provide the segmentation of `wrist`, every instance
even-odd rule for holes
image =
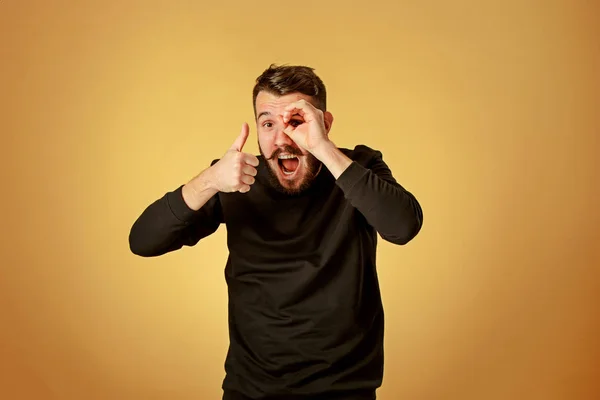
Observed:
[[[323,163],[325,167],[329,170],[336,180],[344,172],[352,162],[352,160],[348,157],[332,142],[328,140],[318,147],[318,149],[313,152],[313,155]]]
[[[198,189],[203,191],[215,192],[210,194],[215,194],[220,191],[217,178],[216,165],[213,165],[203,171],[197,178],[196,184]]]
[[[329,158],[330,158],[333,153],[338,150],[334,143],[328,139],[322,143],[318,146],[313,149],[312,154],[318,159],[323,162]]]
[[[186,203],[190,209],[196,210],[200,209],[207,199],[213,196],[219,192],[215,181],[212,167],[210,167],[185,184],[182,189],[182,195]]]

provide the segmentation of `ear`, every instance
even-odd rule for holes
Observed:
[[[333,123],[334,118],[331,112],[327,111],[324,114],[324,122],[326,133],[327,134],[328,134],[330,130]]]

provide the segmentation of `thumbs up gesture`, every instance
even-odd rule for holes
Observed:
[[[248,192],[251,186],[255,181],[255,177],[257,173],[256,168],[259,162],[256,156],[242,152],[244,146],[249,135],[249,127],[247,123],[243,123],[241,132],[235,141],[220,160],[213,165],[215,184],[216,188],[221,192],[234,192],[238,191],[242,193]]]

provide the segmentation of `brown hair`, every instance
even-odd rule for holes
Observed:
[[[256,83],[253,89],[253,104],[255,116],[256,116],[256,100],[257,96],[260,91],[265,91],[275,95],[282,96],[291,93],[298,92],[313,98],[315,103],[315,107],[326,112],[326,89],[324,83],[314,72],[314,68],[303,66],[293,66],[283,65],[279,66],[272,64],[256,79]]]

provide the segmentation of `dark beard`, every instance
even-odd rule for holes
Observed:
[[[268,173],[269,182],[274,189],[279,192],[286,195],[298,195],[309,189],[322,167],[322,162],[310,153],[303,155],[298,149],[288,146],[276,149],[270,157],[266,157],[259,144],[259,148],[260,154],[264,157]],[[301,157],[306,157],[307,163],[307,174],[303,177],[299,186],[295,188],[285,188],[280,182],[278,178],[277,173],[269,163],[268,161],[276,159],[283,152]]]

